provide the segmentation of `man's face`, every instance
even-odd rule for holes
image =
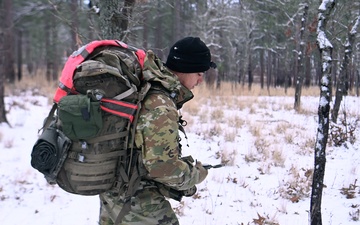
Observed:
[[[196,73],[178,73],[177,75],[182,85],[191,90],[192,89],[196,86],[203,82],[203,77],[204,73],[202,72],[198,72]]]

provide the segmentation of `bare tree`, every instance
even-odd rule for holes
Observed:
[[[337,122],[338,114],[343,96],[346,96],[348,91],[349,83],[347,76],[348,66],[351,61],[353,52],[352,50],[355,39],[357,33],[357,29],[359,25],[360,21],[360,16],[358,16],[353,25],[349,29],[348,35],[344,45],[344,57],[341,64],[339,72],[339,76],[336,90],[334,106],[331,119],[335,123]]]
[[[322,225],[321,208],[321,203],[326,160],[325,152],[327,143],[329,127],[330,102],[331,100],[331,75],[332,51],[333,47],[326,35],[326,25],[331,12],[335,5],[335,0],[323,0],[319,8],[317,35],[317,42],[322,61],[322,73],[320,97],[318,112],[319,121],[315,149],[315,159],[314,172],[312,186],[310,213],[311,225]]]
[[[71,32],[70,30],[71,36],[72,49],[76,49],[80,47],[82,44],[83,43],[79,43],[79,39],[78,37],[79,33],[78,31],[79,27],[78,10],[78,1],[76,0],[71,0],[70,5],[71,18],[71,22],[70,27],[71,25]]]
[[[22,57],[23,59],[22,52],[23,54],[22,45],[22,41],[23,37],[22,33],[22,29],[21,28],[17,30],[17,77],[19,81],[22,79]]]
[[[5,55],[4,58],[4,71],[5,75],[9,82],[13,83],[15,80],[16,74],[15,76],[14,61],[14,34],[13,13],[13,1],[11,0],[5,0],[3,1],[4,7],[4,26],[5,24],[4,31],[4,41],[3,39],[4,45],[3,44],[4,49],[3,54]]]
[[[298,56],[297,61],[298,59],[297,68],[297,76],[295,94],[295,100],[294,107],[295,111],[300,109],[301,101],[301,92],[303,83],[304,75],[304,61],[305,47],[304,34],[306,26],[307,17],[309,5],[307,0],[304,0],[303,5],[303,13],[301,19],[301,24],[299,42],[299,47]]]
[[[3,23],[0,23],[0,123],[5,122],[7,123],[5,107],[4,98],[4,83],[5,79],[4,66],[4,53],[3,55],[4,49],[4,30]],[[0,21],[3,21],[4,19],[3,17],[4,13],[2,13],[4,8],[3,7],[3,1],[0,1]]]

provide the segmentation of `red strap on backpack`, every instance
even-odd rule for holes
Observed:
[[[126,118],[130,120],[130,122],[133,122],[134,116],[138,107],[136,104],[110,99],[102,98],[100,101],[101,104],[100,107],[103,111],[122,117]]]
[[[53,99],[55,103],[58,103],[61,98],[65,96],[69,93],[76,93],[76,90],[74,90],[73,81],[73,76],[76,69],[78,65],[84,61],[97,47],[110,45],[111,46],[118,46],[129,49],[135,51],[140,64],[141,68],[143,68],[144,60],[146,55],[144,51],[130,46],[120,41],[116,40],[95,40],[80,48],[71,55],[67,60],[62,71],[61,75],[59,79],[59,86],[56,91]]]

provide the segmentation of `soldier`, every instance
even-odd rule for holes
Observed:
[[[179,222],[167,198],[181,199],[183,193],[189,190],[196,190],[195,185],[200,183],[204,180],[208,173],[199,161],[195,164],[181,158],[181,149],[179,133],[179,123],[181,119],[178,113],[183,104],[193,98],[192,89],[203,81],[204,72],[217,66],[211,60],[211,54],[209,48],[197,37],[187,37],[175,43],[171,48],[165,64],[150,50],[147,52],[144,64],[143,75],[145,80],[151,81],[152,89],[146,97],[143,102],[136,130],[135,141],[136,148],[141,149],[141,160],[147,175],[140,181],[140,186],[131,200],[131,209],[122,219],[122,224],[141,225],[177,225]],[[114,224],[124,204],[115,196],[110,191],[100,195],[101,202],[100,217],[100,225],[110,225]]]

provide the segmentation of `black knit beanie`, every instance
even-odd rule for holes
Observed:
[[[176,42],[171,48],[165,64],[168,68],[172,70],[177,72],[188,73],[205,72],[211,67],[216,68],[216,64],[211,61],[211,54],[209,48],[205,44],[199,37],[186,37]]]

